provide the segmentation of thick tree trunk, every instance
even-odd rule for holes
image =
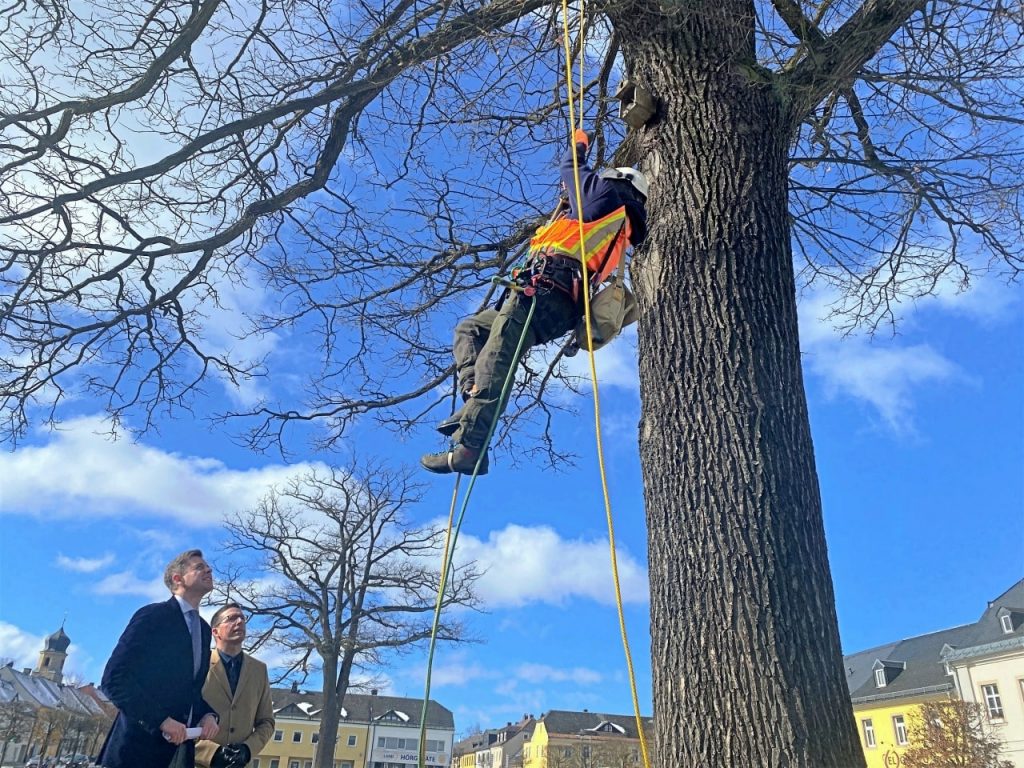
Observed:
[[[336,686],[339,660],[337,657],[330,658],[324,657],[323,662],[323,681],[322,685],[323,701],[323,709],[320,715],[319,739],[315,755],[315,768],[333,768],[335,751],[343,696],[339,697]]]
[[[753,10],[748,3],[721,0],[687,5],[691,12],[650,23],[641,18],[616,20],[631,72],[664,102],[660,123],[643,134],[645,166],[652,180],[652,235],[633,270],[641,311],[639,338],[642,413],[640,440],[649,534],[653,676],[658,762],[664,768],[763,768],[789,766],[852,768],[863,765],[844,676],[801,368],[787,204],[787,152],[792,126],[776,91],[751,75]]]
[[[322,689],[324,704],[320,719],[319,739],[315,755],[315,768],[333,768],[341,711],[349,683],[355,655],[353,651],[346,649],[339,658],[324,658],[323,685]]]

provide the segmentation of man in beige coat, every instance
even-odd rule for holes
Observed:
[[[211,656],[210,668],[203,690],[204,698],[220,716],[220,729],[214,740],[199,740],[196,745],[196,768],[244,768],[263,748],[273,735],[275,728],[267,666],[243,652],[242,644],[246,636],[246,618],[238,604],[227,603],[216,611],[211,620],[212,635],[217,649]]]

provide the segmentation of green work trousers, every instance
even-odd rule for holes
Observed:
[[[499,310],[488,308],[461,321],[456,328],[453,348],[460,388],[465,393],[472,393],[456,415],[460,425],[453,436],[454,442],[475,449],[483,448],[492,424],[504,411],[500,402],[501,392],[507,377],[512,376],[519,361],[514,355],[525,326],[531,302],[536,301],[536,307],[523,341],[522,354],[533,347],[561,337],[576,326],[579,316],[577,305],[566,293],[554,288],[548,293],[530,298],[519,292],[510,292]]]

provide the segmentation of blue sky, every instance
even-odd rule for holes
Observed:
[[[843,645],[847,652],[975,620],[992,599],[1024,575],[1024,352],[1021,341],[1024,311],[1020,290],[993,277],[977,281],[966,294],[949,290],[905,307],[894,335],[842,337],[820,319],[832,296],[820,293],[802,296],[801,317],[805,373]],[[362,424],[340,446],[340,456],[294,454],[292,464],[242,451],[223,429],[210,429],[201,418],[170,421],[138,441],[106,439],[102,421],[87,401],[76,401],[60,432],[37,432],[15,452],[0,453],[0,505],[4,543],[0,565],[0,655],[33,666],[42,638],[63,621],[73,643],[67,669],[85,681],[96,681],[119,632],[137,606],[165,595],[159,576],[166,560],[186,546],[201,546],[217,563],[222,514],[252,504],[269,486],[313,461],[344,460],[352,451],[410,464],[438,444],[427,426],[403,442]],[[479,590],[487,612],[466,618],[479,643],[440,649],[435,666],[433,697],[455,711],[458,732],[477,724],[487,727],[552,708],[629,712],[631,706],[610,581],[605,523],[593,451],[591,403],[587,395],[577,397],[578,417],[559,414],[555,436],[582,456],[575,468],[556,474],[497,454],[489,476],[479,481],[460,542],[460,553],[488,569]],[[643,511],[636,441],[639,407],[632,336],[598,353],[605,432],[628,623],[643,710],[651,711]],[[397,696],[422,694],[424,654],[416,651],[384,671],[386,688]],[[451,480],[424,475],[429,493],[411,515],[419,521],[439,520],[447,511]],[[269,341],[272,356],[289,345],[287,337]],[[213,403],[241,397],[226,390],[212,395]]]

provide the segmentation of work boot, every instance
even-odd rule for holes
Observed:
[[[456,412],[445,419],[436,426],[436,430],[443,435],[450,437],[460,428],[460,420],[459,413]]]
[[[428,471],[439,474],[447,474],[455,472],[470,476],[473,472],[481,449],[475,449],[459,444],[443,452],[428,454],[421,457],[421,465]],[[477,475],[487,475],[488,467],[488,458],[485,451]]]

